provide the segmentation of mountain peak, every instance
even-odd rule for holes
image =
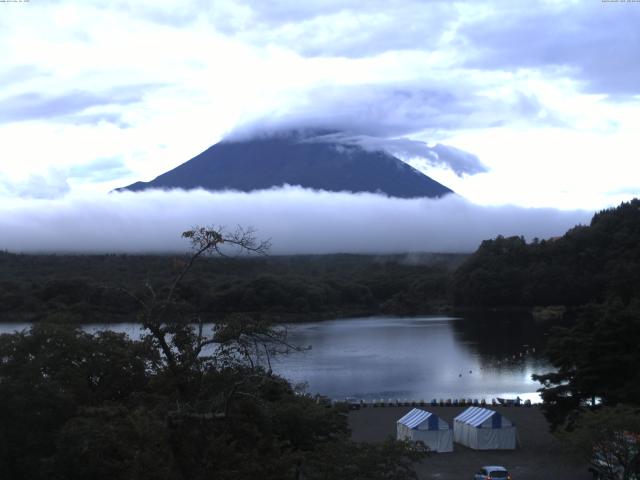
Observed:
[[[268,135],[259,135],[249,139],[231,138],[221,141],[190,160],[148,182],[138,182],[121,189],[137,191],[155,188],[164,189],[203,189],[212,191],[227,190],[251,191],[289,185],[297,185],[318,190],[381,193],[394,197],[408,198],[421,197],[440,197],[452,191],[389,153],[381,151],[371,151],[354,144],[339,142],[344,132],[324,130],[290,130]]]

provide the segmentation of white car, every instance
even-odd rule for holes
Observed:
[[[501,466],[483,466],[474,476],[474,480],[483,480],[500,479],[511,480],[511,476],[507,470],[507,469]]]

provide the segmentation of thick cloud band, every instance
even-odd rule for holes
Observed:
[[[527,209],[513,206],[485,207],[474,205],[453,194],[440,199],[398,199],[372,194],[331,193],[307,190],[295,186],[249,193],[236,192],[172,191],[128,192],[96,196],[68,196],[60,200],[6,199],[0,205],[0,248],[15,252],[178,252],[188,248],[179,234],[194,225],[226,226],[231,230],[237,225],[256,228],[259,239],[272,239],[272,254],[352,252],[381,253],[421,251],[442,252],[471,252],[485,239],[501,234],[545,238],[560,235],[575,224],[588,222],[593,212],[546,209]]]

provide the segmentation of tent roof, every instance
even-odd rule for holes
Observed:
[[[456,417],[453,420],[465,423],[475,427],[482,425],[485,421],[497,413],[497,412],[487,409],[479,407],[469,407]]]
[[[410,428],[414,428],[421,424],[435,414],[423,410],[414,408],[401,418],[397,421],[400,423]]]

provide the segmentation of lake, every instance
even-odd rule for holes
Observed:
[[[309,392],[318,392],[333,398],[354,397],[364,399],[395,399],[470,398],[519,397],[539,401],[536,391],[541,385],[531,379],[531,374],[549,371],[550,365],[540,353],[546,337],[532,321],[527,319],[497,320],[431,316],[412,318],[362,318],[299,324],[290,328],[289,337],[294,344],[311,346],[311,350],[281,357],[273,369],[294,382],[307,382]]]
[[[290,342],[302,346],[311,346],[309,350],[278,357],[272,364],[274,371],[295,383],[306,383],[309,393],[320,393],[334,399],[353,397],[369,400],[380,399],[430,400],[434,398],[484,398],[488,401],[495,397],[516,397],[540,401],[536,391],[540,385],[531,379],[531,374],[549,371],[551,367],[541,353],[546,337],[545,329],[528,318],[480,315],[473,317],[458,318],[442,316],[402,317],[370,317],[295,324],[288,326]],[[140,334],[140,325],[132,324],[86,325],[88,332],[107,328],[126,333],[135,338]],[[24,324],[0,324],[0,334],[28,327]]]

